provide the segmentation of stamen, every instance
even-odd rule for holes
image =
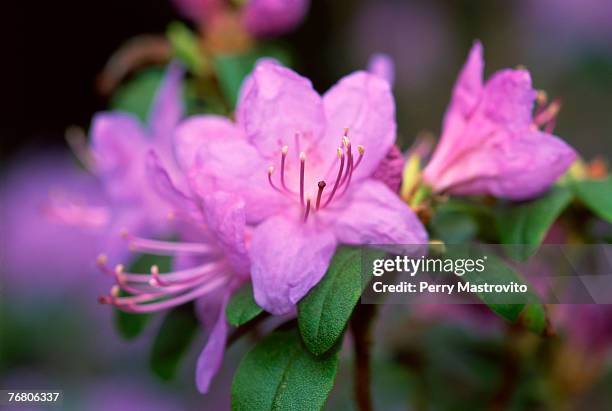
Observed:
[[[281,185],[283,189],[288,190],[285,183],[285,163],[289,148],[286,144],[285,146],[282,147],[281,154],[281,168],[280,175]]]
[[[281,193],[283,193],[283,191],[274,184],[272,180],[272,175],[274,171],[274,167],[273,166],[269,166],[268,171],[268,179],[269,183],[274,190],[277,191]]]
[[[359,155],[359,156],[354,166],[354,169],[356,169],[359,165],[363,157],[365,150],[363,146],[362,145],[358,145],[357,148]]]
[[[117,307],[125,311],[139,313],[145,313],[152,312],[177,306],[194,299],[200,297],[213,291],[228,282],[227,276],[222,276],[216,278],[212,281],[206,283],[186,293],[163,301],[140,305],[134,305],[134,300],[129,300],[117,299],[114,303]]]
[[[304,206],[304,189],[305,169],[305,165],[306,155],[304,152],[300,152],[299,156],[300,162],[300,195],[301,205]]]
[[[213,254],[216,250],[216,249],[206,244],[200,243],[176,242],[156,240],[147,239],[134,236],[128,233],[127,230],[123,229],[120,234],[122,238],[127,240],[131,251],[156,254],[161,255],[168,255],[173,256],[177,254],[193,254],[197,255],[208,254]]]
[[[309,198],[307,198],[306,203],[306,208],[304,216],[304,222],[306,222],[308,218],[310,212],[311,206],[311,199]]]
[[[333,189],[323,206],[324,207],[325,207],[330,203],[334,196],[336,192],[341,180],[343,176],[344,162],[345,162],[344,158],[344,154],[341,149],[339,147],[337,152],[340,159],[340,165],[336,180],[335,180]]]
[[[553,121],[561,108],[561,103],[560,99],[554,99],[548,106],[535,116],[533,123],[538,127],[542,126],[546,126],[549,122]]]
[[[323,191],[326,186],[326,185],[325,181],[319,181],[318,184],[318,191],[316,201],[316,209],[317,211],[320,207],[320,203],[322,196]]]

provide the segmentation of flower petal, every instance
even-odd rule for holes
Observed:
[[[419,245],[428,244],[428,235],[422,224],[412,210],[395,194],[389,188],[379,181],[367,180],[358,186],[354,187],[354,193],[341,204],[333,214],[329,223],[333,228],[336,237],[340,243],[363,245],[368,244]]]
[[[278,315],[290,312],[298,301],[314,286],[318,283],[325,273],[336,247],[336,240],[331,232],[297,221],[291,221],[281,217],[273,217],[260,224],[254,231],[251,247],[252,265],[252,276],[255,299],[260,306],[273,314]]]
[[[261,158],[257,150],[242,139],[230,138],[232,139],[208,139],[200,146],[195,163],[190,172],[190,179],[193,190],[203,198],[212,191],[221,191],[237,193],[244,199],[245,203],[247,221],[252,222],[257,222],[266,217],[274,214],[287,203],[287,198],[274,190],[269,184],[267,178],[268,163]]]
[[[196,372],[196,384],[199,391],[204,394],[208,392],[212,380],[219,370],[223,359],[227,337],[228,329],[228,324],[225,317],[225,308],[229,300],[231,293],[229,290],[223,296],[221,302],[215,307],[207,307],[212,309],[216,308],[216,321],[208,337],[208,340],[197,361]]]
[[[370,176],[395,142],[396,134],[395,107],[389,83],[376,75],[364,72],[356,72],[342,79],[324,95],[323,100],[328,123],[326,137],[321,149],[323,158],[334,158],[332,154],[341,143],[341,138],[344,128],[350,128],[348,133],[355,155],[357,144],[365,147],[365,154],[358,168],[352,176],[356,180]]]
[[[532,87],[530,73],[526,70],[521,70],[505,69],[497,72],[487,81],[483,93],[482,101],[479,107],[477,116],[502,126],[511,131],[523,130],[529,127],[532,121],[532,111],[537,92]]]
[[[444,118],[441,138],[431,159],[424,171],[425,179],[431,184],[439,179],[445,168],[460,151],[464,150],[466,146],[472,146],[474,139],[464,138],[465,128],[469,119],[481,98],[483,89],[483,73],[484,69],[483,50],[481,42],[475,42],[461,71],[454,86],[451,99]]]
[[[144,166],[144,155],[147,149],[146,135],[139,121],[132,115],[121,113],[99,113],[94,118],[91,130],[92,149],[96,164],[96,172],[107,182],[106,186],[111,196],[116,199],[134,198],[139,195],[145,171]]]
[[[235,272],[244,276],[248,276],[250,269],[250,262],[248,253],[246,247],[246,227],[245,204],[243,200],[237,195],[223,192],[216,192],[209,195],[204,198],[204,212],[206,221],[209,228],[213,233],[219,245],[223,250],[227,258]]]
[[[286,0],[282,1],[274,0],[251,0],[246,2],[242,10],[242,23],[251,34],[264,37],[281,34],[287,32],[296,27],[303,18],[307,11],[310,3],[308,0]]]
[[[152,133],[156,138],[171,144],[171,139],[173,131],[183,115],[184,109],[182,99],[182,86],[183,70],[177,63],[171,63],[168,67],[161,84],[157,92],[149,114],[149,126]]]
[[[458,77],[453,89],[451,101],[446,117],[452,116],[456,114],[464,118],[468,116],[473,110],[478,102],[483,88],[483,73],[484,69],[483,50],[482,44],[476,40],[470,51],[467,59]]]
[[[164,168],[158,155],[154,150],[150,150],[147,154],[146,166],[147,170],[147,175],[152,187],[157,193],[161,199],[171,204],[177,210],[185,211],[193,216],[198,211],[197,206],[192,198],[177,187],[174,183],[168,171]]]
[[[194,164],[199,147],[205,142],[211,139],[242,139],[243,135],[238,128],[231,121],[224,117],[215,115],[200,115],[191,117],[180,124],[175,133],[175,148],[177,161],[183,170],[188,171]]]
[[[371,56],[368,63],[368,71],[372,74],[376,75],[387,81],[392,87],[395,79],[395,68],[394,63],[392,58],[385,54],[379,53]]]
[[[451,175],[461,175],[461,180],[454,183],[449,193],[460,195],[481,195],[486,194],[516,200],[523,200],[532,198],[545,191],[566,171],[576,158],[576,152],[562,140],[554,136],[538,131],[532,131],[510,138],[494,139],[481,149],[471,153],[446,174]]]
[[[322,138],[325,125],[325,118],[320,96],[313,88],[311,82],[307,79],[269,59],[259,60],[251,75],[245,81],[237,109],[239,125],[243,127],[249,140],[265,158],[275,158],[280,155],[282,146],[286,144],[298,150],[308,151]]]

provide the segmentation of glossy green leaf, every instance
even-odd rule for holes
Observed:
[[[152,316],[151,314],[141,314],[129,313],[116,309],[114,311],[114,319],[115,327],[120,335],[124,338],[128,340],[134,339],[140,335],[145,328]],[[131,264],[128,270],[128,272],[149,274],[151,265],[157,265],[162,273],[170,270],[171,266],[171,258],[166,256],[162,256],[142,255]],[[130,295],[122,291],[119,295],[126,296]]]
[[[110,101],[110,109],[132,113],[137,116],[143,123],[147,121],[147,117],[159,86],[163,78],[163,70],[159,68],[153,68],[141,72],[134,76],[134,78],[117,88]]]
[[[242,360],[234,377],[232,388],[232,409],[236,411],[307,410],[322,410],[335,381],[338,364],[338,356],[336,352],[323,356],[314,356],[304,347],[296,330],[273,332],[256,345]]]
[[[247,283],[238,290],[231,298],[226,308],[226,318],[231,325],[240,326],[250,321],[263,312],[262,307],[258,306],[254,299],[252,285],[251,283]]]
[[[231,54],[219,55],[215,57],[214,64],[221,89],[225,97],[232,108],[236,105],[240,88],[245,77],[252,71],[254,66],[258,59],[265,57],[273,58],[286,65],[289,66],[290,60],[288,53],[279,47],[269,46],[265,46],[243,54]]]
[[[567,187],[557,186],[541,197],[528,202],[513,204],[498,210],[496,217],[496,223],[500,239],[503,244],[507,245],[506,250],[511,257],[520,260],[527,260],[538,248],[550,227],[571,202],[573,194]]]
[[[362,272],[362,250],[356,248],[340,247],[331,261],[328,271],[323,278],[298,304],[298,323],[302,337],[307,348],[316,355],[320,355],[328,351],[341,338],[355,306],[358,302],[363,289]]]
[[[155,338],[150,358],[150,364],[154,373],[164,380],[170,380],[175,376],[180,360],[184,355],[197,332],[199,324],[198,319],[195,317],[193,304],[187,304],[172,309],[166,316],[163,321],[159,331]]]
[[[608,177],[607,179],[597,180],[584,180],[572,182],[572,187],[577,197],[594,213],[599,217],[607,221],[612,223],[612,177]]]

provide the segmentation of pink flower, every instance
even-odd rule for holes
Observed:
[[[424,179],[435,191],[459,195],[489,195],[516,200],[532,198],[546,190],[562,175],[576,158],[575,151],[560,139],[538,128],[544,120],[531,116],[536,94],[531,85],[529,71],[508,69],[498,71],[483,85],[483,67],[482,46],[478,41],[473,47],[455,85],[450,105],[444,119],[442,136],[431,160],[423,172]]]
[[[251,34],[260,37],[274,36],[288,32],[294,28],[301,22],[309,8],[309,0],[250,0],[243,6],[241,19],[244,26]]]
[[[219,190],[234,192],[244,198],[247,222],[255,224],[251,244],[251,271],[256,302],[274,315],[288,313],[294,306],[323,276],[338,243],[353,244],[423,244],[427,242],[427,233],[411,210],[387,186],[371,177],[379,164],[394,144],[396,133],[394,102],[387,82],[374,75],[364,72],[357,72],[344,78],[322,97],[313,89],[309,80],[286,68],[268,60],[259,62],[253,72],[244,82],[237,110],[237,124],[216,117],[199,116],[186,120],[177,131],[177,155],[184,169],[189,169],[194,190],[201,193]]]
[[[302,21],[309,8],[310,0],[248,0],[243,2],[239,11],[241,24],[250,34],[259,37],[268,37],[283,34],[292,30]],[[199,24],[209,24],[231,7],[228,0],[173,0],[177,8],[183,15]]]
[[[147,152],[153,148],[164,160],[173,177],[178,177],[181,173],[175,160],[172,137],[175,127],[183,115],[181,92],[182,69],[175,65],[170,65],[153,103],[147,124],[142,124],[133,114],[118,112],[108,112],[98,113],[92,121],[91,134],[90,157],[94,160],[91,170],[101,181],[112,206],[109,212],[112,216],[109,240],[106,244],[111,255],[117,254],[119,259],[126,258],[125,254],[118,251],[125,248],[119,238],[119,231],[126,227],[130,232],[150,236],[166,236],[171,234],[174,223],[168,217],[169,207],[157,194],[151,184],[147,184],[146,171]]]
[[[235,195],[219,191],[196,198],[178,189],[156,153],[150,151],[147,157],[147,175],[162,198],[174,206],[173,214],[178,223],[181,240],[172,242],[149,239],[133,235],[127,231],[122,234],[131,251],[156,255],[170,255],[174,257],[174,271],[160,274],[158,267],[152,266],[149,275],[125,272],[123,265],[118,265],[112,270],[103,259],[99,261],[100,268],[115,278],[116,282],[108,296],[101,297],[100,302],[113,305],[125,311],[135,313],[146,313],[168,309],[195,300],[199,314],[207,328],[211,329],[207,343],[198,360],[196,378],[198,389],[203,393],[207,392],[212,379],[220,367],[225,348],[228,326],[225,316],[225,307],[231,295],[249,276],[250,261],[246,246],[246,222],[243,201]],[[120,291],[126,292],[130,296],[121,296]]]

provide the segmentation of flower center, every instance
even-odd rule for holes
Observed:
[[[286,180],[286,171],[288,159],[289,146],[286,145],[281,148],[280,171],[280,177],[278,182],[274,181],[273,176],[275,168],[272,164],[268,168],[268,181],[271,187],[279,193],[290,198],[298,199],[302,209],[304,223],[308,220],[309,215],[326,207],[335,199],[342,197],[347,191],[350,185],[353,172],[360,164],[364,154],[364,147],[360,145],[357,146],[358,158],[355,160],[352,150],[352,146],[348,134],[348,129],[345,129],[341,141],[341,145],[337,148],[338,166],[338,170],[334,181],[329,184],[322,178],[317,182],[316,197],[313,205],[313,199],[305,190],[305,174],[307,158],[306,153],[302,151],[299,154],[299,185],[298,190],[294,190],[289,187]],[[332,188],[325,191],[328,186]]]

